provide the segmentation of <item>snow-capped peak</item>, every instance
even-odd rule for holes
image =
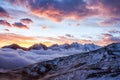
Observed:
[[[37,63],[21,68],[17,69],[7,72],[1,73],[0,78],[2,80],[4,76],[4,79],[10,80],[11,76],[12,78],[12,80],[16,80],[16,77],[19,80],[24,80],[22,79],[29,80],[33,80],[31,79],[40,80],[119,80],[120,78],[120,44],[118,43],[114,44],[112,44],[96,50],[88,52],[77,54],[72,55],[64,57],[55,58],[55,59],[42,62]]]

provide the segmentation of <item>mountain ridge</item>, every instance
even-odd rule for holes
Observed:
[[[85,51],[89,50],[87,51],[92,50],[90,47],[93,47],[93,49],[100,48],[100,46],[93,44],[85,44],[83,45],[79,43],[75,42],[71,44],[66,44],[66,43],[61,45],[55,44],[52,45],[48,47],[45,45],[41,43],[39,44],[35,44],[27,48],[23,47],[19,46],[21,45],[15,44],[7,45],[2,47],[2,48],[6,48],[15,49],[13,50],[21,49],[26,51],[33,50],[42,50],[40,49],[46,50],[50,49],[54,50],[58,50],[61,51],[61,49],[67,49],[65,50],[73,48],[78,49],[82,49],[83,48],[87,50]]]
[[[119,61],[120,55],[120,43],[114,43],[96,50],[88,52],[77,54],[72,55],[65,57],[56,58],[52,60],[42,62],[30,65],[23,68],[18,69],[11,71],[7,73],[8,74],[12,76],[14,76],[11,74],[13,74],[17,76],[17,77],[20,76],[22,77],[17,79],[20,80],[30,80],[32,78],[34,80],[68,80],[101,80],[109,80],[111,77],[111,80],[116,80],[120,78],[120,67],[119,69],[120,63],[120,59]],[[3,76],[3,75],[0,77],[1,79]],[[15,74],[19,74],[17,75]]]

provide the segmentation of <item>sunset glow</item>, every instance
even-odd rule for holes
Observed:
[[[11,44],[17,44],[23,47],[28,47],[34,44],[42,43],[48,46],[49,46],[53,44],[62,44],[66,43],[70,44],[74,42],[77,42],[83,44],[89,43],[93,43],[102,46],[112,43],[115,43],[120,42],[120,28],[119,30],[120,24],[120,8],[118,0],[0,0],[0,47]]]

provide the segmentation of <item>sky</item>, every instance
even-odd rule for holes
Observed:
[[[0,47],[14,43],[24,47],[28,47],[34,44],[38,43],[42,43],[48,46],[52,45],[53,44],[62,44],[66,43],[70,44],[74,42],[77,42],[83,44],[93,43],[97,45],[104,46],[112,43],[116,43],[120,42],[120,0],[0,0]]]

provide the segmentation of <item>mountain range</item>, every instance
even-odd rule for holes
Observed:
[[[119,80],[120,78],[120,43],[115,43],[108,45],[104,47],[100,47],[97,49],[93,50],[84,52],[80,52],[77,54],[72,54],[72,55],[55,58],[51,60],[47,60],[45,61],[39,62],[19,68],[6,71],[1,71],[0,74],[0,80]],[[49,48],[52,49],[58,47],[58,45],[54,45]],[[65,49],[73,48],[73,45],[72,47],[67,45],[67,47],[64,47]],[[80,46],[78,47],[74,42],[74,47],[79,49],[80,47]],[[91,48],[90,46],[89,50],[92,49]],[[88,50],[88,45],[86,45],[87,47]],[[61,49],[63,46],[59,48]],[[92,46],[93,49],[94,46]]]
[[[94,50],[100,48],[100,46],[93,44],[85,44],[83,45],[76,42],[75,42],[71,44],[61,44],[63,45],[53,44],[52,46],[48,47],[46,45],[39,43],[41,44],[35,44],[29,47],[30,48],[25,48],[20,46],[16,44],[12,44],[7,46],[3,46],[2,48],[6,48],[15,49],[16,50],[17,49],[30,50],[39,50],[43,49],[44,50],[48,50],[48,49],[61,51],[63,49],[69,50],[70,49],[80,49],[85,51],[89,51]]]

